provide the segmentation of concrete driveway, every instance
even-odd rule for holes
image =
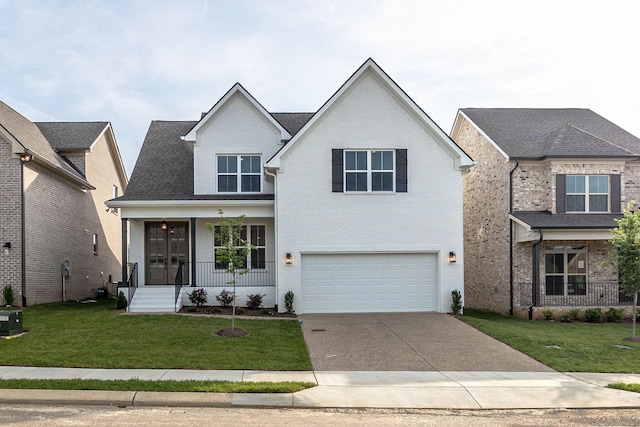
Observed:
[[[445,313],[373,313],[369,314],[307,314],[299,316],[314,370],[319,371],[502,371],[525,372],[553,372],[550,368],[473,328]]]

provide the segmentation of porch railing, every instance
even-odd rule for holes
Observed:
[[[568,285],[564,285],[565,295],[551,295],[546,293],[546,287],[544,283],[540,284],[537,294],[537,298],[534,298],[534,290],[530,282],[520,284],[520,301],[522,306],[552,307],[611,306],[633,306],[633,298],[625,296],[620,290],[617,281],[608,281],[604,282],[589,282],[582,286]],[[577,294],[572,294],[568,290],[573,290]]]
[[[128,288],[127,289],[128,296],[127,305],[127,311],[128,311],[135,292],[138,287],[138,263],[127,263],[128,278],[127,283]]]
[[[195,271],[195,283],[190,283],[191,286],[208,287],[226,287],[231,286],[227,283],[232,279],[231,274],[224,269],[216,269],[216,262],[197,262],[195,263],[185,263],[187,267],[187,271]],[[263,268],[250,268],[246,273],[237,276],[236,283],[236,287],[244,287],[265,286],[270,287],[275,286],[276,278],[276,266],[275,261],[266,261]]]

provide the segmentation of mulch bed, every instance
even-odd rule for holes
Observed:
[[[260,308],[256,309],[251,309],[244,307],[236,307],[236,316],[266,317],[269,318],[277,317],[282,318],[296,318],[296,314],[279,313],[273,309]],[[208,306],[197,307],[191,306],[184,306],[178,313],[192,314],[215,315],[232,316],[232,307]]]

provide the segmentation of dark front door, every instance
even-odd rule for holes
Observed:
[[[182,284],[188,284],[188,267],[186,263],[188,258],[187,222],[172,222],[168,223],[164,231],[161,222],[146,223],[145,237],[146,235],[146,285],[158,285],[175,284],[176,276],[181,262],[184,263],[182,274]]]

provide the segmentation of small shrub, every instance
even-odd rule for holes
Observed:
[[[265,309],[267,308],[263,309],[262,309],[261,313],[264,315],[271,315],[271,316],[275,313],[270,309]]]
[[[451,292],[452,296],[452,298],[451,309],[454,314],[459,314],[461,311],[463,307],[462,306],[462,296],[460,291],[456,289]]]
[[[571,309],[567,314],[569,318],[571,321],[575,321],[579,320],[580,312],[580,310],[578,309]]]
[[[606,320],[609,322],[614,322],[619,324],[622,319],[623,315],[623,309],[619,309],[612,307],[605,313]]]
[[[585,321],[591,323],[600,323],[602,320],[602,312],[601,308],[590,308],[585,311]]]
[[[191,293],[187,293],[189,300],[198,307],[200,307],[204,305],[208,300],[207,294],[206,290],[202,288],[197,288],[199,289],[194,289]]]
[[[290,290],[284,295],[285,307],[288,314],[293,314],[294,312],[293,306],[294,300],[294,292]]]
[[[248,297],[246,304],[248,309],[255,309],[259,308],[262,304],[263,297],[267,294],[250,294],[246,296]]]
[[[198,309],[196,307],[190,306],[192,307],[187,307],[186,310],[187,312],[192,313],[197,312]]]
[[[6,305],[11,306],[13,305],[14,301],[14,296],[13,289],[10,285],[6,285],[3,289],[3,297]]]
[[[545,319],[547,320],[551,320],[553,318],[553,314],[552,310],[550,310],[546,309],[548,310],[543,310],[542,313]]]
[[[234,293],[225,289],[224,289],[219,293],[221,294],[216,295],[216,300],[220,303],[222,307],[229,307],[233,303],[235,295]]]
[[[244,313],[244,309],[241,307],[236,307],[235,311],[237,315],[238,314],[242,314]]]
[[[571,315],[568,313],[563,313],[560,318],[560,321],[566,323],[568,323],[572,321]]]
[[[123,291],[120,291],[116,299],[116,309],[124,309],[127,307],[128,303]]]

